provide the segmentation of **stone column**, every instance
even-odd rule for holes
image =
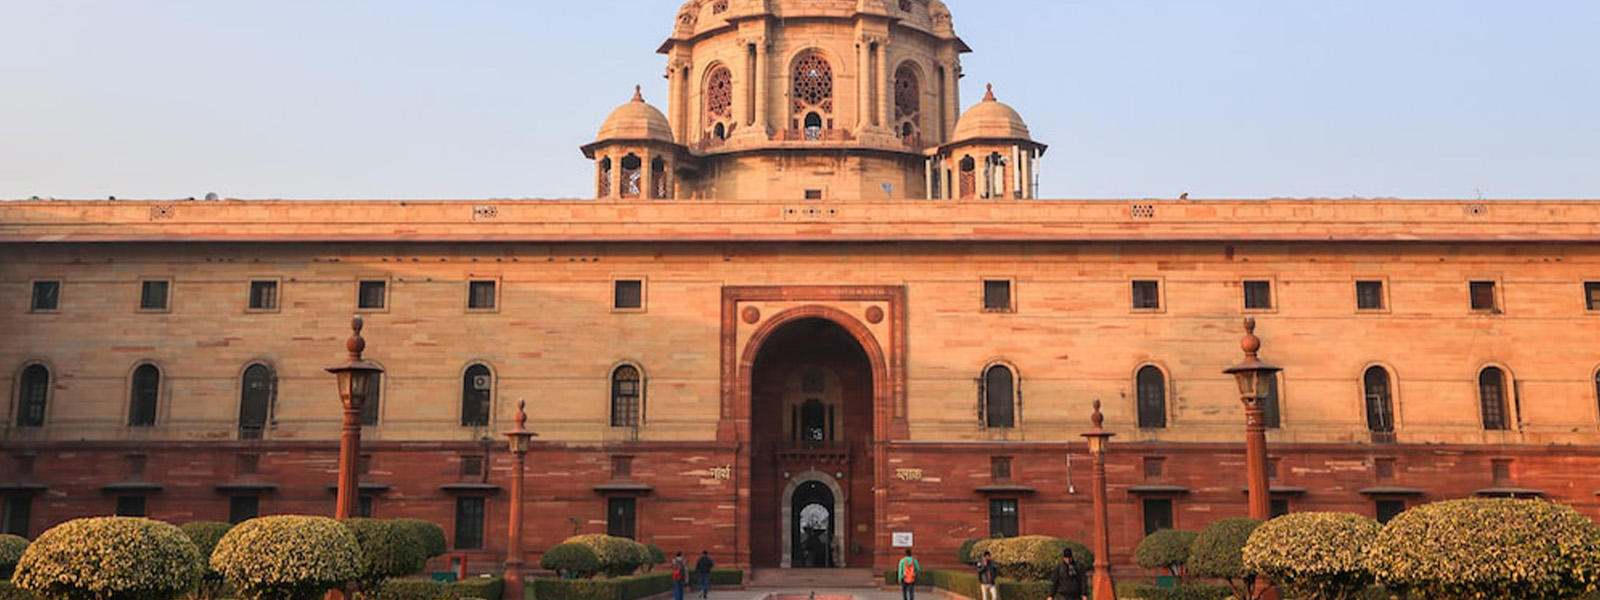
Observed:
[[[770,120],[768,114],[770,103],[770,75],[768,49],[768,43],[765,37],[757,40],[756,76],[755,113],[755,130],[765,139],[770,134]]]
[[[879,124],[886,128],[893,128],[892,97],[892,87],[890,83],[893,77],[893,68],[890,63],[888,39],[884,39],[879,43],[877,52],[878,66],[875,81],[878,91],[878,108]]]
[[[869,107],[870,101],[870,40],[863,35],[857,45],[858,52],[857,103],[858,119],[857,117],[858,129],[867,129],[871,123]]]

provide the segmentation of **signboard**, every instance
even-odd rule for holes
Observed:
[[[913,533],[909,532],[892,532],[892,546],[896,548],[912,548],[914,543]]]

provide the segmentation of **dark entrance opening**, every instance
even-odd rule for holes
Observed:
[[[792,565],[796,568],[830,568],[836,566],[832,550],[836,510],[832,491],[819,481],[808,481],[797,487],[791,499],[791,549]]]

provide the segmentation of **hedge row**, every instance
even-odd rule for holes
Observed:
[[[1117,584],[1117,597],[1126,600],[1227,600],[1233,596],[1233,590],[1226,585],[1193,583],[1180,585],[1173,589],[1167,589],[1155,585],[1140,583]]]
[[[444,582],[421,578],[406,578],[389,580],[380,587],[375,595],[375,600],[458,600],[477,599],[498,600],[502,596],[504,581],[498,577],[489,578],[479,577],[456,582]]]
[[[0,600],[38,600],[38,598],[31,593],[27,591],[17,587],[8,581],[0,581]]]
[[[672,589],[671,573],[656,572],[639,575],[595,580],[538,578],[533,581],[534,597],[564,600],[635,600],[668,592]],[[743,571],[738,569],[714,569],[711,574],[711,585],[716,586],[738,586],[743,584]],[[379,600],[429,600],[418,598],[382,598]]]
[[[917,586],[941,589],[969,598],[981,598],[979,586],[975,572],[940,569],[925,569],[918,571]],[[1049,581],[1021,581],[1003,577],[997,581],[997,587],[1001,600],[1047,600],[1049,596]],[[884,572],[885,585],[896,587],[900,585],[896,570],[889,570]]]

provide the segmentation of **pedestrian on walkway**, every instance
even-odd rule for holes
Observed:
[[[714,567],[714,561],[709,555],[708,551],[703,550],[695,566],[695,574],[697,575],[700,592],[699,598],[704,599],[708,598],[709,589],[710,585],[711,573]]]
[[[1072,549],[1063,549],[1062,561],[1056,567],[1050,578],[1051,588],[1051,596],[1056,600],[1088,600],[1089,589],[1086,572],[1074,559]]]
[[[915,585],[918,572],[920,567],[911,549],[907,548],[905,552],[905,557],[901,560],[897,571],[901,583],[903,600],[915,600]]]
[[[684,589],[687,579],[687,567],[686,562],[681,551],[677,551],[673,560],[671,568],[671,575],[673,583],[673,596],[674,600],[683,600],[684,596]]]
[[[989,551],[985,551],[976,566],[977,570],[977,578],[980,585],[981,595],[981,600],[1000,600],[996,584],[999,572],[997,565],[993,560]]]

